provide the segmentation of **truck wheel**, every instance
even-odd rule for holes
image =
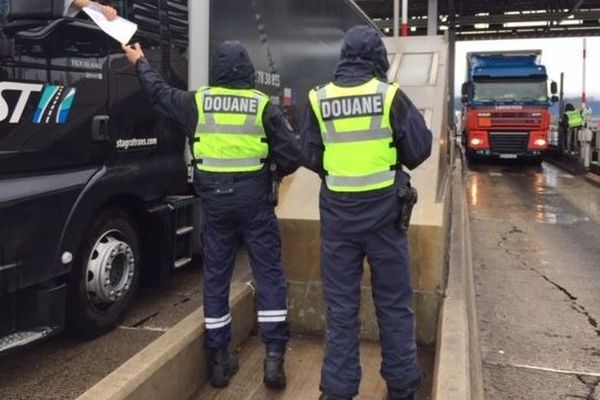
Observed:
[[[139,284],[140,270],[140,249],[138,235],[131,219],[127,213],[117,208],[110,208],[100,212],[92,223],[82,242],[69,284],[67,312],[67,322],[70,329],[79,336],[93,338],[109,330],[121,321],[136,295]]]
[[[543,157],[534,157],[536,158],[531,158],[527,161],[529,165],[534,166],[540,166],[543,162]]]
[[[473,165],[478,164],[479,160],[478,158],[471,154],[469,153],[471,152],[466,152],[466,158],[468,162],[468,163]]]

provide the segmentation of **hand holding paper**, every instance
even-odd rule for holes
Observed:
[[[114,21],[118,16],[116,9],[110,6],[104,6],[103,4],[102,8],[102,12],[103,14],[107,19],[109,21]]]
[[[122,47],[125,53],[128,60],[132,65],[136,65],[139,60],[144,57],[144,54],[142,49],[139,43],[136,43],[131,46],[127,45],[123,45]]]
[[[101,5],[92,2],[90,5],[83,8],[83,11],[106,33],[118,41],[122,44],[128,43],[136,32],[138,27],[137,24],[131,22],[123,18],[116,16],[116,10],[115,13],[115,18],[111,21],[106,17]]]

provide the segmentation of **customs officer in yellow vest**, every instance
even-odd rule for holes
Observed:
[[[227,350],[231,340],[231,315],[228,302],[230,282],[233,272],[238,245],[242,240],[248,249],[255,278],[258,285],[258,318],[262,339],[266,346],[264,383],[271,388],[282,389],[286,384],[283,361],[289,335],[286,304],[286,284],[282,268],[279,231],[273,207],[270,165],[275,163],[280,178],[298,169],[301,157],[289,125],[281,111],[271,103],[267,95],[255,89],[255,70],[245,48],[238,42],[224,42],[214,53],[211,74],[212,86],[201,88],[194,92],[187,92],[170,87],[150,65],[138,44],[124,47],[129,61],[135,64],[141,84],[153,106],[162,113],[180,123],[191,138],[195,163],[195,188],[202,201],[204,217],[203,235],[204,255],[204,307],[207,332],[205,344],[210,353],[210,380],[214,387],[225,387],[238,368],[236,358]]]
[[[419,112],[398,86],[387,82],[388,59],[386,50],[378,32],[368,26],[357,26],[347,32],[334,81],[316,88],[310,92],[302,132],[302,150],[306,166],[320,175],[323,181],[320,196],[323,289],[327,308],[326,350],[320,382],[321,400],[347,400],[357,396],[361,377],[359,358],[359,329],[360,287],[365,256],[371,265],[373,295],[380,332],[383,359],[381,373],[387,384],[389,400],[413,400],[422,378],[422,372],[416,364],[417,349],[415,342],[407,238],[408,220],[417,195],[409,185],[410,179],[403,167],[414,169],[430,156],[432,135]]]

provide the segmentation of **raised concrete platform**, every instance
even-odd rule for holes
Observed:
[[[288,379],[287,389],[281,391],[268,390],[262,383],[263,373],[264,348],[258,338],[254,337],[250,339],[243,345],[239,354],[240,370],[226,390],[214,389],[207,384],[192,397],[193,400],[303,400],[318,399],[319,393],[320,368],[323,355],[323,346],[320,340],[312,339],[294,339],[289,343],[285,366]],[[359,396],[355,400],[384,400],[386,392],[386,386],[379,374],[379,369],[381,360],[379,347],[377,343],[363,342],[361,346],[361,362],[363,373]],[[427,379],[417,400],[430,400],[431,380]],[[425,352],[420,354],[420,363],[430,372],[432,365],[432,355]]]

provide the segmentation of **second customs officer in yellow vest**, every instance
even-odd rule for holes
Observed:
[[[411,207],[416,199],[403,166],[414,169],[430,156],[432,135],[419,112],[397,85],[388,83],[386,74],[389,67],[386,49],[378,33],[370,27],[358,26],[347,32],[334,81],[311,90],[302,133],[302,150],[307,167],[318,173],[323,181],[320,197],[323,289],[327,306],[327,322],[326,349],[320,384],[321,400],[348,400],[357,395],[361,377],[359,358],[359,330],[360,288],[365,256],[371,265],[372,290],[379,325],[383,359],[380,372],[387,383],[389,400],[413,400],[423,374],[416,364],[416,346],[414,334],[414,316],[411,307],[411,290],[406,229]]]
[[[205,344],[210,353],[210,381],[214,387],[225,387],[238,368],[236,359],[227,351],[231,338],[231,315],[228,302],[230,283],[233,272],[238,245],[242,240],[248,249],[255,278],[258,285],[258,320],[266,352],[264,368],[264,383],[271,388],[282,389],[287,384],[283,367],[284,355],[289,335],[286,304],[286,284],[282,267],[279,231],[272,203],[270,164],[275,163],[280,176],[288,175],[298,168],[301,158],[288,123],[280,110],[271,103],[267,95],[255,89],[255,70],[245,48],[238,42],[227,42],[218,47],[213,57],[211,76],[212,86],[201,88],[194,92],[186,92],[170,87],[149,64],[138,45],[124,47],[129,60],[136,65],[140,82],[154,107],[181,124],[191,139],[196,166],[195,173],[195,188],[202,201],[204,217],[203,235],[204,255],[204,307],[207,332]]]

